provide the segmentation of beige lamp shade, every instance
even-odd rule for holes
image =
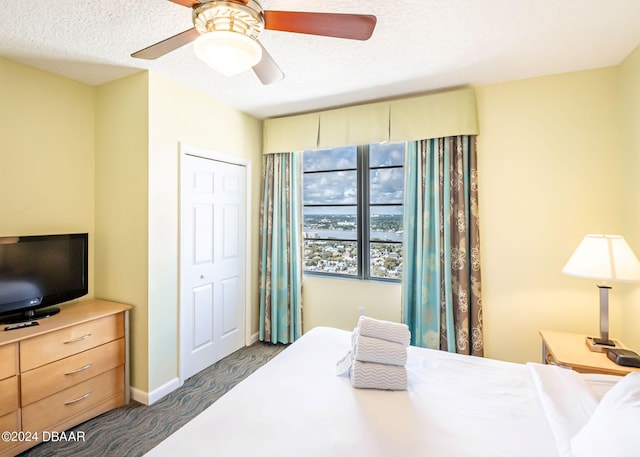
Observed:
[[[624,238],[618,235],[590,234],[585,236],[562,270],[564,274],[578,277],[595,279],[604,282],[631,282],[640,281],[640,263]]]

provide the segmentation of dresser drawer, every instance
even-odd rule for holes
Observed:
[[[0,416],[0,432],[16,432],[20,431],[19,420],[17,410],[10,413]],[[0,452],[13,447],[18,444],[18,441],[10,441],[0,440]]]
[[[114,340],[124,336],[124,319],[122,313],[109,316],[72,326],[43,335],[27,339],[20,342],[20,367],[22,373],[46,364],[78,353]]]
[[[42,431],[55,429],[56,424],[71,419],[96,405],[113,397],[120,397],[119,405],[124,404],[124,392],[123,387],[124,367],[120,366],[55,394],[26,406],[22,407],[22,430]]]
[[[18,376],[14,376],[0,381],[0,417],[10,412],[18,409]]]
[[[23,373],[21,377],[21,403],[22,407],[112,369],[125,364],[125,348],[124,339],[122,338],[66,358]]]
[[[17,343],[0,346],[0,380],[17,374],[16,363],[16,359]]]

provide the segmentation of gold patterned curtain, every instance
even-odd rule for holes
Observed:
[[[483,333],[481,287],[477,170],[476,135],[463,135],[408,143],[405,164],[404,269],[403,284],[403,321],[411,328],[413,345],[479,356],[483,356]]]
[[[291,343],[302,335],[302,261],[301,238],[301,159],[299,153],[283,153],[263,155],[263,184],[260,217],[260,311],[259,340],[277,343]]]

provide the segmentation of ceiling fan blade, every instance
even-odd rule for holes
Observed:
[[[197,5],[201,3],[197,0],[168,0],[170,1],[177,4],[187,7],[192,7],[195,5]]]
[[[207,3],[207,1],[191,0],[168,0],[170,1],[177,4],[188,7],[193,7],[202,3]],[[237,3],[241,3],[248,4],[249,0],[230,0]]]
[[[259,41],[258,42],[262,48],[262,58],[253,68],[254,74],[259,78],[263,85],[268,85],[284,79],[284,74],[272,57]]]
[[[359,40],[366,40],[371,37],[377,21],[376,16],[370,15],[302,12],[278,11],[264,11],[265,29],[290,32]]]
[[[162,56],[183,46],[195,40],[200,35],[195,28],[192,28],[183,32],[166,39],[132,54],[131,57],[152,60]]]

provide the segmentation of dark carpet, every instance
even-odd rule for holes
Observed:
[[[91,456],[128,457],[141,456],[213,403],[237,384],[282,351],[286,346],[259,342],[241,349],[190,378],[178,389],[151,406],[146,406],[133,401],[127,405],[106,413],[70,429],[75,432],[84,432],[84,441],[52,442],[42,443],[19,455],[26,457],[74,457]]]

